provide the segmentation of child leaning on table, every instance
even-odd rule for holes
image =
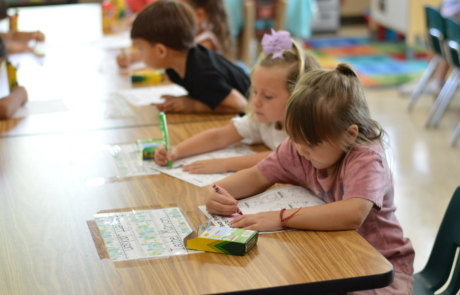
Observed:
[[[7,119],[11,118],[19,108],[22,105],[27,102],[28,98],[27,92],[24,87],[18,86],[17,85],[13,87],[8,96],[4,97],[0,97],[0,120]],[[7,55],[7,49],[5,44],[2,38],[0,38],[0,64],[3,63]],[[2,93],[5,92],[2,88]]]
[[[195,43],[200,44],[205,47],[215,51],[230,60],[232,48],[230,30],[227,14],[223,0],[180,0],[183,2],[191,6],[195,13],[198,28],[197,33],[194,38]],[[117,56],[117,63],[121,68],[125,68],[135,62],[141,61],[140,53],[138,49],[132,49],[123,52]],[[154,1],[146,0],[150,3]],[[145,2],[145,0],[140,0],[141,2]],[[145,3],[143,7],[149,3]],[[134,11],[138,12],[142,9]]]
[[[311,230],[356,230],[393,264],[395,272],[394,283],[386,288],[352,293],[357,294],[412,294],[414,250],[409,239],[403,237],[403,233],[395,214],[393,183],[391,172],[388,166],[382,144],[382,138],[385,132],[377,122],[371,119],[368,108],[359,79],[353,69],[348,64],[339,64],[335,70],[313,70],[301,77],[287,104],[285,119],[285,128],[289,137],[272,154],[257,165],[231,175],[217,183],[226,196],[216,193],[212,187],[208,188],[206,204],[208,210],[213,214],[229,215],[236,212],[239,199],[257,194],[267,189],[275,183],[283,183],[303,186],[327,203],[319,206],[243,215],[233,220],[232,227],[264,231],[278,230],[288,228]]]
[[[275,150],[287,136],[283,126],[285,106],[301,74],[313,69],[319,69],[319,64],[315,57],[308,53],[304,53],[300,47],[290,38],[290,34],[284,31],[264,35],[262,43],[263,51],[260,55],[257,63],[251,72],[251,92],[248,112],[246,116],[233,119],[231,123],[223,127],[207,130],[196,135],[173,147],[169,155],[163,145],[155,151],[155,162],[160,165],[166,165],[170,161],[223,148],[236,143],[244,139],[256,144],[264,143],[271,150]],[[205,160],[192,163],[183,167],[184,171],[201,174],[212,173],[221,173],[231,171],[237,171],[251,167],[269,155],[270,151],[250,155],[230,158]]]
[[[167,112],[192,113],[206,112],[227,113],[238,113],[244,110],[247,103],[246,94],[250,85],[249,77],[238,67],[220,55],[194,42],[194,38],[197,28],[195,17],[191,8],[186,4],[180,2],[168,0],[161,0],[153,3],[143,9],[135,19],[131,32],[133,43],[140,49],[143,60],[148,66],[158,69],[166,69],[166,73],[171,81],[182,86],[188,91],[189,95],[180,97],[165,96],[166,102],[157,106],[160,111]]]

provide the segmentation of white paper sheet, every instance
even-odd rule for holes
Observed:
[[[102,38],[86,43],[86,45],[97,48],[107,50],[119,49],[126,48],[130,48],[132,44],[129,31],[118,34],[103,36]]]
[[[92,117],[108,119],[109,118],[121,118],[132,117],[135,115],[130,106],[124,99],[117,95],[109,95],[104,97],[103,95],[90,95],[83,98],[79,97],[74,97],[65,99],[65,103],[72,112],[79,112],[83,114],[87,117]]]
[[[59,99],[55,99],[53,100],[31,101],[26,102],[23,106],[21,106],[13,116],[13,118],[20,118],[29,116],[33,115],[37,115],[51,113],[64,112],[68,112],[69,110],[63,100]]]
[[[193,184],[200,187],[206,186],[211,184],[224,178],[233,173],[233,172],[226,173],[212,174],[191,174],[187,172],[182,171],[182,166],[198,161],[203,160],[234,157],[243,156],[253,154],[255,153],[246,146],[232,146],[224,149],[189,157],[178,160],[174,162],[172,168],[161,166],[155,165],[155,169],[163,173],[180,179]]]
[[[116,92],[134,106],[141,106],[155,104],[160,104],[165,101],[162,97],[163,95],[182,96],[189,94],[184,88],[176,84],[159,86],[152,87],[148,87],[127,89]]]
[[[183,240],[192,230],[183,214],[178,207],[160,209],[100,214],[93,215],[97,224],[109,255],[113,261],[119,261],[148,258],[166,257],[191,253],[197,253],[198,251],[189,250],[184,247]]]
[[[126,177],[147,175],[160,174],[155,168],[157,165],[152,161],[144,161],[141,157],[138,148],[137,144],[125,144],[121,145],[109,146],[108,145],[107,150],[112,153],[115,163],[119,171],[121,177]]]
[[[296,186],[284,186],[269,190],[257,195],[243,199],[238,200],[239,202],[238,207],[243,214],[255,214],[260,212],[275,211],[279,211],[284,208],[288,209],[315,206],[325,204],[323,201],[308,190],[302,187]],[[223,216],[211,214],[206,210],[206,206],[199,206],[200,210],[210,219],[216,224],[222,227],[231,227],[230,221],[239,215],[235,214],[231,216]],[[272,232],[260,232],[262,233],[270,233]]]

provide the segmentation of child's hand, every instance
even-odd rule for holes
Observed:
[[[168,162],[169,161],[173,161],[177,159],[178,157],[177,148],[173,147],[171,147],[171,152],[168,154],[164,145],[160,145],[155,151],[154,155],[154,159],[157,164],[162,166],[166,166]]]
[[[238,209],[237,205],[238,201],[231,196],[226,190],[220,187],[221,192],[225,195],[217,193],[210,185],[208,188],[206,200],[206,208],[209,212],[213,214],[224,215],[231,215],[237,213]]]
[[[25,104],[28,100],[28,96],[27,92],[25,88],[21,86],[15,86],[12,91],[15,95],[22,98],[22,103],[20,104]]]
[[[255,214],[249,214],[240,216],[231,221],[232,227],[237,228],[242,228],[250,230],[254,230],[262,232],[265,231],[274,231],[281,230],[282,227],[279,215],[279,211],[270,211],[266,212],[262,212]]]
[[[166,100],[164,103],[157,105],[158,110],[167,113],[191,113],[195,111],[194,106],[194,100],[186,96],[176,97],[168,95],[166,95],[162,97]]]
[[[120,68],[126,68],[130,65],[131,61],[130,55],[125,53],[126,52],[123,52],[117,56],[117,62]]]
[[[33,48],[29,47],[27,44],[27,43],[9,40],[9,41],[6,42],[6,47],[9,55],[10,54],[27,52],[33,52]]]
[[[203,160],[194,162],[183,167],[183,171],[189,172],[191,174],[206,174],[219,173],[223,173],[227,172],[227,170],[224,165],[224,159],[211,159],[207,160]]]
[[[37,42],[41,42],[45,41],[45,36],[42,32],[38,31],[37,32],[33,32],[32,35],[32,39],[36,40]]]

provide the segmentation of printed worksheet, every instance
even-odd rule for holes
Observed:
[[[191,174],[182,170],[182,166],[198,161],[203,160],[234,157],[243,156],[247,155],[254,154],[254,152],[250,150],[248,146],[232,146],[226,148],[202,154],[181,159],[174,162],[172,167],[160,166],[155,164],[155,169],[161,172],[193,184],[200,187],[206,186],[211,184],[224,178],[233,173],[233,172],[214,174]]]
[[[157,86],[150,87],[146,87],[127,89],[121,90],[116,93],[122,97],[134,106],[141,106],[155,104],[162,104],[165,100],[161,97],[164,95],[179,96],[183,96],[189,93],[182,87],[176,84],[169,85]]]
[[[322,205],[324,202],[307,189],[299,186],[284,186],[269,190],[257,195],[243,199],[238,200],[239,202],[238,207],[243,214],[253,214],[261,212],[274,211],[279,211],[284,208],[288,209]],[[230,221],[240,215],[234,214],[230,216],[213,215],[206,210],[206,206],[199,206],[200,210],[217,225],[224,227],[231,227]],[[270,232],[261,232],[265,234]]]
[[[136,259],[164,257],[192,253],[198,252],[186,249],[183,244],[183,240],[192,230],[181,211],[178,207],[160,209],[100,214],[93,215],[98,227],[110,258],[114,261],[120,261]]]
[[[123,144],[121,145],[107,146],[106,148],[112,155],[116,165],[119,171],[119,176],[124,177],[136,176],[147,175],[159,174],[159,172],[155,169],[157,165],[152,161],[144,161],[141,157],[138,148],[137,144]]]

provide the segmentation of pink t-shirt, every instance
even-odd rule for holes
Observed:
[[[288,138],[280,144],[276,151],[258,164],[258,168],[267,179],[274,183],[284,183],[302,186],[310,190],[317,196],[327,203],[344,200],[357,197],[367,199],[375,204],[362,225],[357,231],[384,256],[392,263],[396,272],[401,272],[409,275],[413,273],[414,250],[409,239],[403,237],[403,233],[395,214],[396,207],[393,200],[394,196],[392,176],[387,164],[383,150],[377,142],[353,148],[346,154],[336,176],[327,176],[325,169],[315,169],[310,161],[306,159],[297,152],[292,141]]]

